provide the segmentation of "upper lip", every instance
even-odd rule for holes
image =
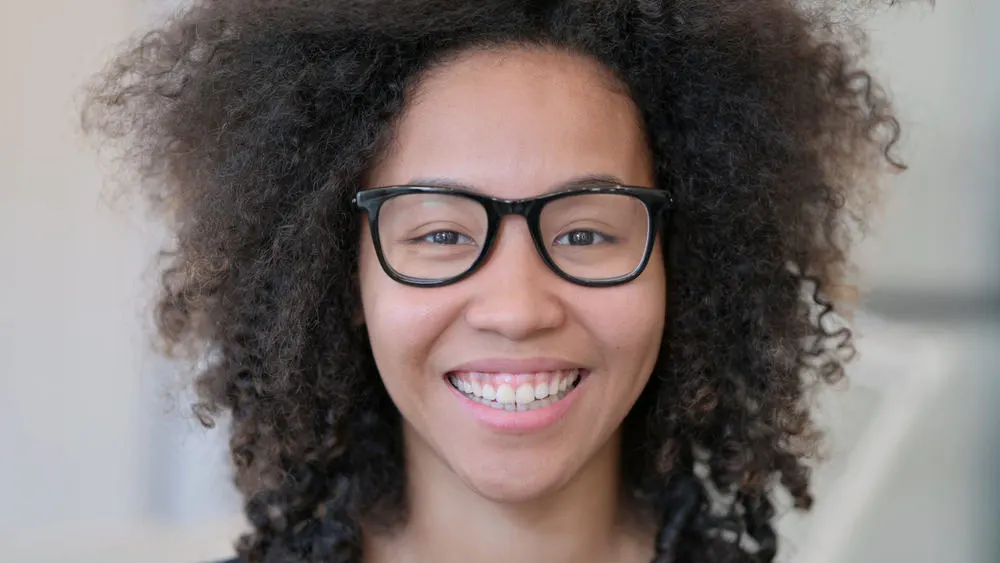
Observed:
[[[534,373],[578,369],[583,368],[579,364],[558,358],[545,357],[527,358],[507,358],[497,357],[479,359],[466,362],[453,367],[449,372],[513,373]]]

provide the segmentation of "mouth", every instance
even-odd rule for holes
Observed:
[[[586,370],[578,368],[571,369],[530,373],[494,373],[463,371],[449,372],[446,377],[449,384],[469,400],[501,410],[517,412],[529,411],[552,405],[566,398],[580,383],[587,375]]]

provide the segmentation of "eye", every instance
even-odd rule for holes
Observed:
[[[417,242],[426,242],[437,245],[448,245],[469,244],[473,241],[467,236],[454,231],[444,230],[431,232],[416,239]]]
[[[588,230],[575,230],[564,234],[556,239],[554,243],[558,245],[581,246],[589,246],[604,243],[609,243],[613,242],[613,237],[606,236],[596,231]]]

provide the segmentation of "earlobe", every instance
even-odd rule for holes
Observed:
[[[365,319],[363,309],[362,307],[358,307],[354,312],[351,319],[351,326],[357,328],[363,327],[365,324]]]
[[[351,277],[351,281],[354,297],[354,306],[351,315],[350,323],[352,327],[357,328],[365,326],[365,319],[363,303],[361,297],[361,286],[359,269],[354,267]]]

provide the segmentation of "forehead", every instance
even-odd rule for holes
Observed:
[[[513,198],[534,196],[570,178],[588,174],[615,176],[632,185],[651,185],[651,163],[636,106],[605,67],[586,57],[548,49],[518,49],[469,52],[429,72],[418,84],[397,127],[393,144],[370,178],[372,185],[408,184],[419,178],[447,178],[496,196]]]

